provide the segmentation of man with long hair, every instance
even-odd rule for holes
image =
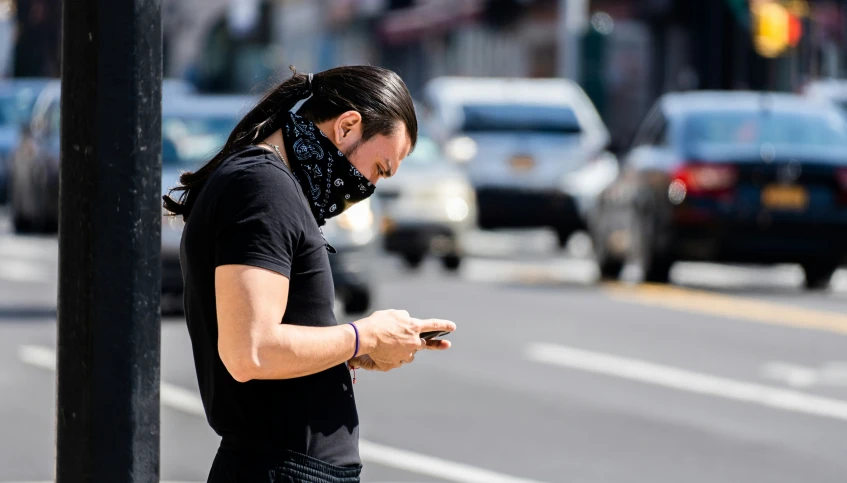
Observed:
[[[208,482],[271,483],[295,482],[350,483],[359,482],[358,423],[350,369],[387,371],[413,361],[417,350],[442,350],[450,347],[448,340],[422,340],[421,332],[455,330],[455,323],[437,319],[419,320],[399,310],[382,311],[350,324],[338,325],[333,313],[334,291],[328,256],[330,249],[319,228],[328,220],[371,195],[380,179],[394,175],[416,143],[418,128],[413,103],[405,84],[393,71],[371,66],[349,66],[306,75],[296,73],[268,93],[236,126],[222,150],[197,172],[182,174],[179,185],[164,200],[164,207],[185,220],[180,256],[185,284],[184,302],[200,390],[209,424],[223,438],[208,478]]]

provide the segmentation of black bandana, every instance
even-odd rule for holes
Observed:
[[[367,198],[373,194],[375,188],[349,161],[339,149],[310,121],[290,111],[282,129],[285,146],[293,173],[309,202],[314,216],[320,227],[328,219],[340,214],[354,204]]]

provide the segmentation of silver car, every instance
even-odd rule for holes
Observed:
[[[585,218],[599,194],[618,174],[617,158],[607,150],[610,136],[594,106],[578,85],[565,79],[513,79],[444,77],[432,80],[425,88],[425,103],[429,110],[428,130],[443,144],[447,155],[464,168],[476,192],[479,225],[483,229],[549,227],[557,232],[563,246],[573,232],[585,228]]]
[[[455,271],[460,267],[466,233],[476,226],[476,197],[473,189],[462,170],[446,159],[436,142],[427,136],[419,135],[415,150],[409,155],[396,175],[380,182],[375,193],[382,203],[383,219],[384,247],[389,252],[399,254],[410,268],[417,268],[428,253],[438,257],[446,270]]]

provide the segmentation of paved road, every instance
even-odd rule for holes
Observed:
[[[454,349],[444,354],[424,354],[412,365],[388,374],[360,373],[357,385],[367,482],[715,482],[842,482],[847,480],[847,461],[842,457],[847,435],[847,276],[839,274],[833,292],[809,294],[799,290],[800,275],[795,267],[756,269],[694,264],[675,267],[673,286],[596,285],[591,263],[553,252],[551,238],[541,234],[478,235],[473,256],[456,277],[443,274],[433,263],[412,275],[390,260],[381,261],[377,305],[381,308],[405,308],[419,317],[439,316],[456,320],[460,328],[452,337]],[[55,338],[56,244],[52,238],[14,237],[0,224],[0,482],[49,480],[52,474],[54,374],[50,369]],[[162,477],[170,481],[203,481],[218,441],[198,413],[195,382],[186,330],[180,319],[163,321]]]

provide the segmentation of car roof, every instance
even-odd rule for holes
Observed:
[[[430,81],[425,88],[430,99],[462,104],[483,102],[490,103],[525,103],[549,105],[554,104],[573,104],[577,102],[582,94],[581,89],[573,82],[567,79],[485,78],[461,77],[439,77]]]
[[[738,91],[692,91],[681,93],[670,93],[663,96],[661,102],[662,107],[666,113],[672,116],[685,116],[692,113],[703,112],[757,111],[765,109],[783,112],[813,113],[827,107],[804,97],[795,94],[772,92]]]
[[[240,117],[247,113],[258,101],[257,97],[246,95],[195,95],[177,95],[168,101],[163,103],[163,116],[179,116],[183,115],[198,116],[222,116],[231,115]]]

